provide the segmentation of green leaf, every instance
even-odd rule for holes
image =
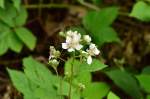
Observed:
[[[71,75],[71,69],[73,64],[73,72],[74,76],[78,74],[79,73],[79,69],[80,63],[79,61],[72,58],[69,59],[69,61],[68,59],[66,63],[65,61],[65,69],[64,67],[65,71],[65,75],[66,73],[69,78]]]
[[[142,21],[150,21],[150,12],[149,14],[150,10],[150,5],[146,4],[144,1],[140,1],[136,3],[133,8],[130,14],[130,16],[134,17]]]
[[[137,83],[136,79],[131,75],[127,72],[126,71],[116,70],[110,70],[112,71],[107,71],[106,73],[113,81],[113,82],[125,92],[131,96],[135,99],[141,99],[142,96],[140,90],[139,85]]]
[[[110,89],[110,87],[106,84],[101,82],[101,83],[96,82],[94,83],[89,84],[91,85],[86,86],[85,90],[83,92],[83,97],[86,99],[94,99],[92,98],[97,99],[101,99],[106,96]]]
[[[80,68],[79,66],[80,70],[79,68],[80,72],[93,72],[101,70],[107,67],[107,65],[106,65],[100,61],[96,59],[93,59],[92,64],[90,64],[90,65],[85,62],[80,63]]]
[[[0,0],[0,7],[4,8],[5,6],[5,0]]]
[[[119,97],[112,92],[110,91],[107,97],[107,99],[121,99]]]
[[[15,52],[19,53],[22,49],[23,47],[23,43],[14,32],[11,32],[9,35],[8,39],[9,47],[9,48]]]
[[[110,26],[117,17],[118,15],[118,8],[116,7],[111,7],[103,9],[100,11],[94,11],[87,13],[87,14],[83,19],[83,24],[85,28],[89,31],[90,31],[90,35],[92,36],[94,42],[100,46],[101,46],[105,43],[115,42],[119,42],[120,40],[118,36],[117,35],[117,34]]]
[[[6,31],[2,33],[0,33],[0,39],[1,37],[0,42],[0,56],[6,53],[9,47],[8,40],[8,33],[10,32]]]
[[[56,79],[51,73],[44,65],[39,62],[35,60],[31,57],[28,57],[23,59],[23,64],[25,73],[30,80],[36,84],[42,86],[44,88],[48,88],[46,89],[50,88],[51,89],[53,84],[60,83],[58,82],[58,78]]]
[[[120,40],[121,39],[119,39],[117,34],[115,30],[114,29],[110,27],[105,27],[107,28],[103,28],[99,30],[98,31],[93,33],[92,36],[94,40],[94,42],[100,46],[101,46],[105,43],[118,42],[119,44]]]
[[[13,3],[15,8],[18,10],[20,9],[21,4],[21,0],[12,0]]]
[[[140,85],[143,87],[141,88],[145,88],[143,89],[148,93],[150,93],[150,75],[142,74],[140,75],[138,75],[137,78],[140,83]]]
[[[107,8],[102,9],[99,11],[92,11],[87,13],[87,14],[83,19],[83,23],[86,28],[91,30],[92,28],[95,29],[95,27],[104,28],[102,27],[110,26],[114,21],[117,17],[118,15],[118,8],[116,7],[109,7]]]
[[[29,82],[26,76],[21,72],[14,70],[12,70],[8,69],[9,74],[14,85],[17,89],[18,90],[23,93],[27,94],[28,96],[27,95],[28,99],[35,99],[31,96],[34,96],[30,94],[33,92],[31,91]]]
[[[86,86],[87,86],[91,83],[92,79],[91,73],[89,72],[81,72],[73,79],[75,80],[77,84],[81,83],[85,85]]]
[[[0,20],[2,21],[11,27],[14,27],[14,20],[13,20],[16,16],[17,15],[16,10],[13,6],[12,4],[8,3],[5,5],[8,6],[4,9],[0,8]]]
[[[15,31],[17,35],[22,41],[23,42],[24,42],[27,47],[31,50],[33,50],[35,48],[36,44],[36,38],[32,33],[32,32],[25,28],[21,27],[17,28],[16,27]]]
[[[14,22],[15,20],[15,25],[17,26],[21,26],[25,24],[27,19],[28,13],[27,15],[27,10],[23,7],[21,7],[17,14],[19,14],[15,17]]]

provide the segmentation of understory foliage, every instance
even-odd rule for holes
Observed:
[[[122,44],[121,40],[115,30],[112,26],[113,22],[117,19],[120,13],[120,10],[118,6],[111,6],[103,8],[97,8],[93,10],[88,10],[85,16],[82,18],[81,27],[74,27],[69,30],[63,31],[59,33],[62,38],[65,38],[64,42],[62,42],[61,47],[64,50],[67,57],[62,57],[60,49],[55,49],[55,47],[50,45],[50,53],[49,51],[50,56],[47,62],[47,65],[41,63],[36,60],[31,56],[27,57],[23,59],[23,71],[19,71],[10,69],[7,69],[14,87],[21,93],[23,94],[24,99],[66,99],[66,97],[70,99],[101,99],[105,98],[110,99],[120,99],[121,96],[114,91],[112,87],[115,85],[120,90],[126,94],[134,99],[150,99],[150,67],[147,66],[139,73],[132,72],[127,68],[122,65],[116,66],[110,66],[106,65],[102,62],[103,54],[100,49],[101,47],[110,43]],[[1,56],[7,53],[9,49],[19,54],[23,48],[24,44],[28,48],[33,51],[36,45],[37,39],[31,31],[25,27],[28,16],[27,9],[21,4],[21,0],[0,0],[0,56]],[[137,0],[133,7],[131,11],[127,16],[137,19],[137,21],[148,22],[150,21],[150,5],[148,0]],[[93,81],[93,73],[100,72],[110,79],[112,80],[112,84],[104,81]],[[89,0],[91,4],[96,7],[100,4],[102,5],[102,0]],[[58,73],[57,67],[62,65],[63,63],[64,73],[62,74]],[[76,2],[82,5],[86,4],[84,0],[77,0]]]

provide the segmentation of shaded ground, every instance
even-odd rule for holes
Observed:
[[[53,45],[57,47],[61,47],[59,46],[62,39],[58,36],[58,32],[67,28],[67,27],[81,25],[81,17],[86,13],[87,9],[87,8],[78,4],[73,2],[68,2],[71,0],[65,0],[60,2],[60,0],[57,0],[54,2],[59,3],[72,5],[74,5],[67,8],[66,7],[62,8],[49,8],[41,9],[40,13],[38,9],[28,9],[29,13],[29,18],[26,26],[33,31],[38,39],[38,42],[36,47],[34,51],[33,52],[29,51],[25,46],[24,48],[20,54],[16,54],[10,51],[6,54],[5,55],[0,57],[0,99],[21,99],[21,95],[12,87],[10,80],[6,71],[7,67],[21,70],[22,69],[21,64],[21,60],[25,57],[29,55],[33,55],[36,59],[46,63],[48,58],[49,53],[49,45]],[[135,72],[140,72],[141,69],[145,66],[150,65],[150,60],[149,62],[150,54],[150,24],[146,23],[143,23],[137,20],[130,18],[126,15],[120,14],[118,18],[114,23],[113,26],[118,33],[118,34],[122,41],[122,45],[114,44],[108,44],[102,47],[102,52],[105,60],[104,61],[111,66],[117,65],[120,64],[126,67],[127,67],[138,70]],[[135,1],[131,0],[104,0],[104,2],[102,6],[119,5],[121,7],[120,11],[123,12],[130,12],[131,9]],[[111,84],[111,81],[103,74],[99,73],[95,73],[93,77],[94,77],[93,80],[102,80],[107,82]],[[112,89],[122,97],[121,99],[128,99],[130,98],[115,86]],[[35,2],[30,0],[29,4],[31,4]],[[123,62],[119,62],[120,60],[124,60]],[[45,4],[47,1],[45,0]],[[55,0],[50,0],[53,1]]]

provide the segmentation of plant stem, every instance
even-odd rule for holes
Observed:
[[[72,90],[72,86],[73,76],[74,75],[73,70],[73,66],[75,57],[75,53],[74,53],[72,62],[71,67],[71,72],[69,84],[70,84],[69,88],[69,92],[68,99],[71,99],[71,95],[73,94],[71,94]]]
[[[44,8],[67,8],[71,7],[71,5],[65,4],[54,4],[50,3],[52,4],[42,4],[38,5],[36,4],[24,5],[25,8],[31,9]]]

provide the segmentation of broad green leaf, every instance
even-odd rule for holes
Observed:
[[[11,32],[9,35],[8,39],[9,47],[10,49],[18,53],[22,50],[23,46],[23,43],[14,32]]]
[[[130,14],[130,16],[134,17],[142,21],[150,21],[150,12],[149,14],[150,10],[150,5],[149,4],[145,4],[147,3],[143,1],[140,1],[136,3],[133,8]]]
[[[110,26],[117,17],[118,15],[118,8],[116,7],[110,7],[108,8],[103,9],[100,11],[94,11],[87,13],[87,14],[83,19],[83,24],[85,28],[89,31],[90,31],[90,35],[92,36],[94,42],[100,46],[101,46],[105,43],[115,42],[119,42],[120,40],[113,28],[110,27]]]
[[[0,39],[1,37],[0,42],[0,56],[6,53],[9,47],[8,40],[8,34],[9,36],[8,31],[4,31],[6,32],[0,33]]]
[[[0,7],[3,8],[5,7],[5,0],[0,0]]]
[[[115,30],[113,28],[109,27],[104,27],[106,28],[103,28],[91,34],[93,38],[94,42],[100,46],[101,46],[105,43],[118,42],[120,42],[120,39],[119,39],[117,34]]]
[[[44,88],[52,88],[53,85],[60,82],[58,82],[59,80],[60,79],[56,79],[46,67],[41,63],[35,60],[31,57],[26,57],[28,58],[23,59],[23,64],[25,73],[30,80],[36,84],[43,87]]]
[[[150,75],[142,74],[140,75],[138,75],[137,78],[140,83],[141,87],[148,93],[150,93]]]
[[[17,89],[18,90],[23,93],[27,94],[29,96],[24,96],[29,98],[27,99],[34,99],[32,93],[31,95],[32,91],[30,88],[30,85],[28,80],[26,76],[21,72],[14,70],[12,70],[8,69],[9,74],[14,85]]]
[[[44,88],[36,88],[34,91],[34,93],[36,97],[36,99],[60,99],[60,97],[58,97],[56,90],[52,89]]]
[[[145,67],[142,71],[142,74],[150,74],[150,66]]]
[[[18,10],[17,15],[14,20],[16,26],[21,26],[25,24],[27,19],[28,13],[27,15],[27,10],[23,7],[21,7],[19,11]]]
[[[110,26],[117,17],[118,15],[118,8],[116,7],[110,7],[102,9],[100,11],[96,11],[88,12],[87,14],[83,19],[83,23],[85,27],[86,28],[90,30],[93,28],[94,29],[96,28],[94,27],[99,27],[99,29],[104,28],[102,27]]]
[[[131,75],[127,72],[126,71],[116,70],[110,70],[112,71],[107,71],[106,73],[110,78],[111,79],[112,79],[114,83],[126,93],[133,97],[135,99],[141,99],[142,95],[141,94],[139,85],[137,83],[136,79]]]
[[[93,59],[92,64],[90,64],[90,65],[85,62],[80,63],[80,68],[79,66],[80,70],[79,68],[80,72],[93,72],[101,70],[107,67],[107,65],[106,65],[100,61],[96,59]]]
[[[18,10],[20,9],[21,3],[22,0],[12,0],[13,3],[15,8]]]
[[[91,73],[89,72],[80,72],[74,79],[77,84],[81,83],[86,86],[87,86],[91,83],[92,79]]]
[[[10,27],[5,23],[1,21],[0,22],[0,33],[6,32],[4,31],[10,31]],[[0,35],[1,37],[1,34]],[[1,39],[1,38],[0,37],[0,39]]]
[[[119,97],[112,92],[110,91],[107,97],[107,99],[121,99]]]
[[[86,99],[94,99],[92,98],[97,99],[101,99],[106,96],[110,89],[110,87],[105,83],[99,82],[101,83],[95,82],[93,83],[92,83],[86,87],[84,91],[83,92],[83,97]]]
[[[12,4],[8,3],[5,5],[8,6],[4,9],[0,8],[0,20],[7,24],[8,25],[12,27],[14,27],[14,20],[13,20],[16,16],[17,15],[16,10],[13,6]]]
[[[36,38],[32,33],[32,32],[27,29],[23,27],[18,27],[20,28],[16,28],[15,31],[17,35],[22,41],[23,42],[24,42],[27,47],[31,50],[33,50],[35,48],[36,44]]]

